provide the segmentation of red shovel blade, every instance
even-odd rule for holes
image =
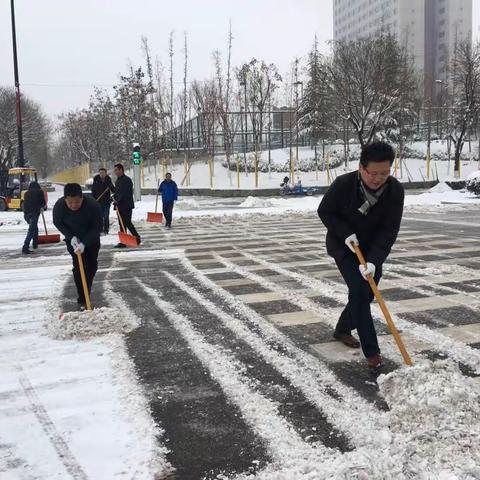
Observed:
[[[136,237],[127,233],[123,232],[118,232],[119,240],[122,244],[132,247],[137,247],[138,243]]]
[[[57,243],[60,242],[60,234],[49,234],[47,235],[38,235],[38,243],[41,244]]]
[[[163,219],[163,215],[162,213],[148,212],[147,213],[147,222],[160,223],[162,223]]]

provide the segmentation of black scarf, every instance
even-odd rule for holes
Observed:
[[[381,187],[375,191],[370,190],[362,181],[360,175],[359,176],[360,191],[363,199],[364,199],[364,203],[357,210],[364,215],[367,215],[372,207],[377,203],[383,193],[388,187],[388,181]]]

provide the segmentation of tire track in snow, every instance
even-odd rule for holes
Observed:
[[[78,480],[87,480],[87,476],[83,469],[71,451],[66,442],[57,430],[54,424],[50,418],[47,411],[41,402],[36,393],[27,376],[23,371],[22,367],[18,365],[16,368],[19,373],[19,381],[26,396],[30,404],[32,410],[45,433],[58,455],[59,459],[73,479]]]
[[[462,342],[453,339],[439,332],[432,330],[425,326],[399,318],[398,316],[391,314],[392,318],[399,329],[406,331],[413,336],[425,343],[431,344],[432,350],[442,353],[447,353],[449,357],[468,366],[476,373],[480,373],[480,351],[472,348]],[[243,252],[246,257],[259,263],[282,275],[284,275],[296,280],[309,289],[319,290],[326,295],[336,300],[341,300],[341,295],[337,293],[332,293],[333,287],[327,282],[311,278],[276,265],[245,252]],[[385,321],[378,305],[372,303],[372,313],[385,324]],[[344,285],[335,285],[335,289],[347,292]]]
[[[136,282],[162,312],[171,324],[188,344],[194,353],[209,371],[211,376],[217,381],[230,400],[239,408],[245,419],[257,433],[261,437],[267,442],[269,451],[276,462],[282,462],[287,455],[317,457],[320,463],[336,456],[335,451],[319,445],[313,448],[301,439],[290,424],[278,414],[276,404],[255,391],[255,388],[245,374],[245,366],[239,363],[230,353],[219,347],[206,341],[205,337],[195,330],[189,320],[183,315],[177,312],[175,305],[162,299],[159,291],[148,286],[135,276]]]

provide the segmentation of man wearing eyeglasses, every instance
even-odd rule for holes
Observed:
[[[318,208],[318,214],[327,229],[326,243],[327,253],[333,257],[348,288],[348,302],[339,319],[333,337],[353,349],[361,346],[369,367],[377,368],[383,365],[370,307],[373,298],[373,294],[367,280],[370,273],[378,284],[382,274],[382,266],[396,240],[402,218],[404,199],[404,190],[399,181],[389,175],[395,154],[391,146],[384,142],[374,142],[362,148],[358,170],[338,177],[332,184],[324,196]],[[367,261],[367,266],[359,265],[352,243],[359,245]],[[357,330],[360,342],[351,334],[353,329]]]

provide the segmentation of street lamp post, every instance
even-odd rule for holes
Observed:
[[[17,125],[18,147],[18,153],[17,164],[20,168],[25,166],[24,154],[22,125],[21,106],[21,102],[18,67],[16,36],[15,19],[14,4],[14,0],[11,0],[11,12],[12,34],[13,51],[14,71],[16,101],[16,121]]]

